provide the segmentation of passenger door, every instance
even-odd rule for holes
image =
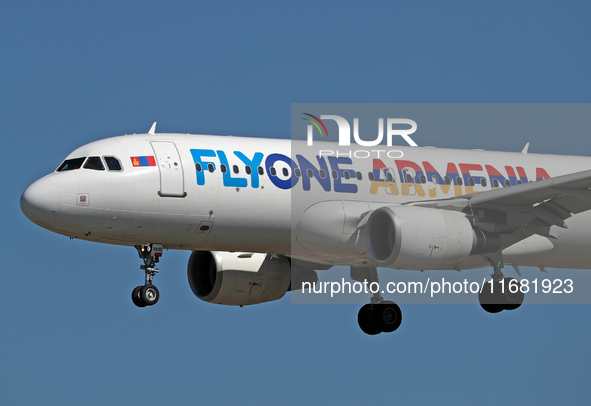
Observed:
[[[186,193],[184,187],[184,178],[182,164],[176,145],[172,142],[164,141],[152,141],[151,144],[156,156],[156,161],[160,174],[160,188],[159,195],[173,197],[185,197]]]

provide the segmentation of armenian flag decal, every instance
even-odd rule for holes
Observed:
[[[136,157],[131,157],[131,160],[133,167],[155,166],[156,166],[156,164],[154,156],[138,156]]]

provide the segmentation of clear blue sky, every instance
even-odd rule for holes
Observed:
[[[143,281],[135,249],[70,240],[35,226],[20,213],[19,196],[30,183],[54,169],[72,149],[94,140],[126,133],[145,132],[158,120],[158,132],[185,132],[289,138],[291,103],[300,102],[589,102],[591,62],[588,42],[591,37],[590,3],[581,1],[411,2],[377,1],[362,4],[309,1],[286,4],[275,2],[37,1],[3,1],[0,16],[0,127],[4,164],[2,196],[2,257],[0,291],[0,403],[9,405],[42,404],[285,404],[437,403],[442,404],[581,404],[588,401],[590,391],[589,306],[554,306],[532,305],[497,315],[486,314],[476,305],[403,305],[404,321],[399,331],[370,338],[357,328],[357,305],[291,305],[289,295],[277,302],[242,308],[210,305],[193,297],[186,280],[187,252],[166,252],[156,282],[163,296],[156,307],[138,310],[130,301],[130,290]],[[423,145],[519,151],[528,140],[531,152],[589,155],[591,143],[586,137],[559,134],[555,137],[519,131],[490,138],[442,139],[435,134],[416,141]]]

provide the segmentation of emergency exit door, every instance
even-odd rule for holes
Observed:
[[[156,161],[160,174],[160,189],[159,196],[181,197],[185,197],[186,193],[184,189],[184,178],[182,164],[176,145],[172,142],[162,141],[152,141],[151,144],[154,151]]]

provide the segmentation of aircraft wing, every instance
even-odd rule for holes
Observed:
[[[499,234],[516,234],[511,238],[503,238],[505,247],[510,242],[515,242],[533,234],[538,234],[552,238],[558,237],[549,229],[553,226],[567,228],[564,220],[575,214],[591,209],[591,170],[584,171],[556,177],[483,192],[460,196],[448,199],[407,203],[411,205],[461,211],[473,216],[478,227]]]
[[[574,213],[580,212],[591,209],[591,176],[591,170],[588,170],[580,172],[561,176],[495,190],[472,194],[467,197],[472,205],[486,202],[491,203],[505,205],[519,205],[534,204],[542,202],[548,199],[552,199],[557,203]]]

